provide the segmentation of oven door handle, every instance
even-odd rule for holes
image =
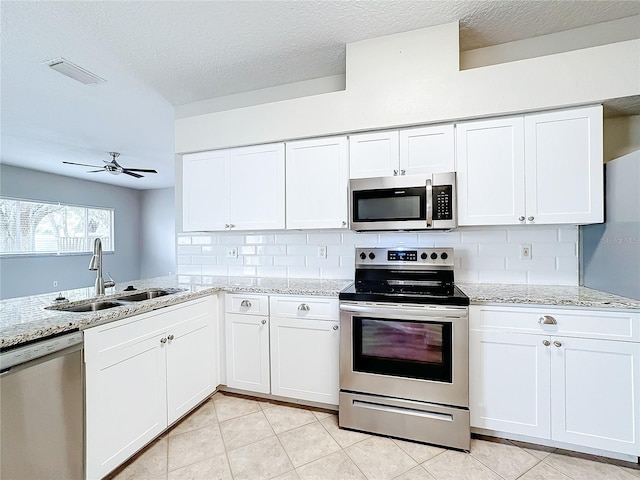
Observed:
[[[382,316],[389,313],[399,314],[399,308],[402,308],[401,313],[403,316],[424,317],[464,316],[466,309],[465,307],[430,307],[426,309],[422,307],[412,307],[411,305],[385,304],[384,305],[378,304],[374,306],[369,306],[341,303],[339,307],[341,311],[357,313],[365,313]]]

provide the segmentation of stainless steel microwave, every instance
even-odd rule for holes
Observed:
[[[349,190],[350,202],[350,229],[359,231],[452,229],[457,226],[456,176],[454,171],[422,175],[415,175],[354,179],[350,180]]]

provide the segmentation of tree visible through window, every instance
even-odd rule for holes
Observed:
[[[0,254],[59,254],[88,252],[92,251],[94,238],[101,238],[104,251],[114,251],[113,235],[114,213],[113,209],[38,202],[0,197]]]

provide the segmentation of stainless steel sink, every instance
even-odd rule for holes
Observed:
[[[176,292],[169,291],[165,290],[158,289],[156,290],[151,290],[144,292],[137,293],[119,297],[116,298],[116,301],[131,302],[135,302],[147,300],[163,296],[169,295]]]
[[[59,307],[56,308],[57,310],[73,312],[90,312],[102,310],[116,307],[124,305],[123,303],[108,301],[99,301],[85,304]]]

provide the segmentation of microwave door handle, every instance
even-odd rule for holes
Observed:
[[[432,197],[433,199],[432,190],[432,180],[427,178],[426,183],[426,227],[431,229],[432,225],[433,214],[433,210]]]

